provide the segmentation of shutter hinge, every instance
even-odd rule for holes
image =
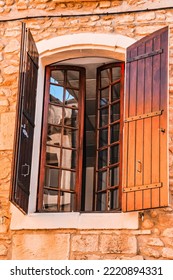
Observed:
[[[124,120],[125,123],[133,121],[147,118],[161,115],[163,111],[164,110],[159,110],[161,111],[157,111],[148,113],[135,116],[130,117]]]
[[[163,49],[158,49],[160,50],[152,51],[152,52],[140,55],[137,56],[132,58],[127,59],[127,63],[135,61],[146,58],[151,57],[155,55],[163,53]]]
[[[123,188],[123,192],[127,192],[138,191],[150,189],[163,187],[162,186],[162,183],[160,182],[158,183],[150,184],[138,186],[128,187]]]

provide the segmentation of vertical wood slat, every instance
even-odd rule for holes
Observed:
[[[128,155],[128,160],[129,158],[127,165],[128,172],[128,176],[127,178],[129,186],[131,186],[135,185],[135,175],[136,177],[135,170],[135,158],[136,148],[135,150],[136,142],[136,132],[135,134],[136,128],[136,122],[130,122],[128,126],[128,151],[127,149]],[[136,115],[136,108],[137,88],[136,89],[137,82],[136,84],[137,78],[137,61],[134,61],[132,66],[132,70],[130,73],[130,80],[132,80],[135,82],[129,84],[129,104],[127,104],[128,108],[128,117]],[[135,201],[135,194],[136,193],[132,192],[128,194],[128,198],[127,211],[131,211],[134,209]],[[137,56],[137,48],[134,48],[131,52],[131,57],[133,57]]]
[[[159,207],[167,205],[168,201],[167,176],[167,133],[160,132],[160,128],[167,129],[166,123],[167,119],[167,74],[168,28],[166,27],[142,39],[127,49],[127,59],[136,57],[142,54],[148,54],[152,52],[152,56],[148,56],[130,61],[127,65],[126,73],[127,77],[126,83],[125,112],[125,119],[128,117],[152,112],[162,110],[162,115],[139,120],[132,121],[124,124],[124,135],[123,180],[123,188],[129,187],[132,188],[136,186],[146,185],[156,183],[163,183],[161,188],[138,190],[123,193],[122,211],[129,211],[152,208]],[[141,161],[141,172],[138,172],[138,160]],[[130,123],[134,123],[135,130],[129,129]],[[137,91],[136,104],[131,104],[135,99],[135,91]],[[153,51],[158,51],[159,49],[163,50],[159,53],[153,54]],[[136,114],[132,114],[136,105]],[[135,180],[133,185],[133,175]]]
[[[35,43],[30,32],[23,23],[22,30],[23,30],[21,39],[20,70],[19,93],[18,118],[17,123],[18,123],[16,133],[16,141],[15,162],[13,184],[13,192],[11,200],[24,212],[27,213],[28,207],[29,194],[30,182],[31,169],[32,153],[33,139],[34,129],[35,107],[36,93],[37,81],[38,59],[38,53],[36,48]],[[32,59],[34,55],[35,59]],[[33,50],[33,45],[34,47],[34,53]],[[32,41],[32,44],[29,43]],[[32,48],[29,47],[32,45]]]
[[[136,155],[135,159],[136,169],[136,178],[135,185],[143,185],[143,177],[142,166],[144,155],[143,139],[144,137],[144,120],[139,120],[136,124],[136,135],[137,133],[136,142]],[[145,63],[144,59],[142,59],[138,61],[138,71],[137,88],[137,92],[141,93],[137,95],[136,108],[136,113],[137,115],[144,114],[144,93],[145,85],[144,81],[145,69]],[[135,209],[141,209],[143,206],[143,191],[139,192],[135,192]],[[138,55],[141,55],[145,53],[145,45],[143,42],[138,48]]]
[[[152,155],[151,146],[151,140],[152,142],[151,135],[151,118],[146,118],[148,119],[144,119],[144,149],[143,170],[143,184],[151,184],[151,171],[152,173],[151,166]],[[151,105],[152,99],[152,75],[153,71],[152,70],[152,57],[147,57],[145,60],[145,88],[144,109],[144,113],[147,113],[152,112],[152,103]],[[146,190],[144,191],[143,192],[143,208],[151,208],[151,190]],[[146,50],[146,54],[152,52],[153,41],[152,40],[148,40],[145,45]]]

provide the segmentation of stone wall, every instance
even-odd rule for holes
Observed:
[[[18,88],[18,81],[19,59],[21,27],[21,21],[25,21],[32,33],[36,42],[62,35],[85,32],[112,33],[118,33],[138,40],[142,37],[168,25],[170,29],[169,63],[169,109],[170,113],[169,120],[169,151],[170,159],[169,163],[170,171],[170,205],[173,205],[173,8],[168,8],[172,1],[152,1],[137,1],[133,0],[121,1],[94,1],[29,0],[21,1],[8,0],[0,2],[0,259],[115,259],[173,259],[173,210],[171,206],[164,209],[145,211],[144,219],[140,218],[138,230],[78,230],[74,229],[64,230],[28,230],[10,231],[10,209],[9,196],[11,187],[13,144]],[[146,7],[152,10],[146,12]],[[134,10],[143,10],[141,13]]]

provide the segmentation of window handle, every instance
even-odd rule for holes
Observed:
[[[137,172],[141,173],[142,171],[142,163],[139,159],[137,162]]]

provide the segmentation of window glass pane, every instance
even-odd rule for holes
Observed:
[[[53,83],[60,85],[63,85],[64,83],[64,70],[53,70],[52,72],[51,70],[50,82]]]
[[[101,88],[108,86],[109,86],[111,79],[110,69],[106,69],[102,71],[101,72]]]
[[[60,171],[57,169],[46,167],[45,173],[45,177],[44,186],[48,188],[53,188],[57,189],[58,185],[59,175],[60,175]]]
[[[107,125],[108,123],[108,106],[107,108],[101,109],[100,112],[100,122],[99,126],[101,127]]]
[[[107,105],[109,102],[109,88],[107,88],[105,89],[100,91],[100,107]]]
[[[113,186],[118,186],[119,184],[119,166],[115,166],[117,167],[110,168],[110,173],[109,171],[110,176],[109,181],[110,179],[110,184],[111,188]]]
[[[76,148],[77,144],[77,133],[78,131],[73,129],[65,128],[64,129],[63,141],[62,145],[63,147]]]
[[[61,107],[49,104],[48,117],[48,123],[56,125],[60,125],[62,123],[63,113],[63,108]]]
[[[62,149],[62,167],[65,168],[71,169],[76,167],[76,152],[68,149]]]
[[[78,127],[78,110],[68,108],[64,108],[64,125],[67,126],[74,127]]]
[[[103,129],[99,130],[99,147],[107,146],[108,144],[108,128]]]
[[[75,189],[75,185],[76,173],[71,171],[65,170],[61,170],[61,176],[60,185],[61,189],[66,190],[73,190]]]
[[[97,176],[98,174],[98,190],[105,190],[107,187],[107,169],[106,171],[98,172]]]
[[[67,212],[71,211],[75,211],[75,194],[63,192],[61,192],[60,201],[60,211]]]
[[[70,89],[66,89],[65,94],[65,105],[68,106],[78,107],[78,100],[79,92],[75,90]]]
[[[119,119],[120,119],[120,103],[119,102],[111,106],[111,122],[113,122]]]
[[[110,164],[118,163],[119,161],[119,145],[115,145],[115,146],[110,147]]]
[[[67,84],[66,86],[68,87],[79,88],[79,71],[68,70],[67,73]]]
[[[43,209],[47,211],[58,211],[58,204],[57,206],[58,198],[58,192],[55,188],[54,190],[52,189],[46,189],[45,187],[43,197]]]
[[[111,125],[111,141],[110,139],[111,144],[115,142],[119,141],[119,137],[120,127],[120,123],[115,123],[117,124]]]
[[[48,165],[59,166],[60,164],[60,148],[53,147],[49,146],[47,146],[46,149],[46,164]]]
[[[112,102],[120,98],[120,83],[116,83],[118,84],[114,84],[111,88],[111,102]]]
[[[119,208],[119,190],[117,189],[110,192],[110,210],[113,210]]]
[[[116,79],[120,79],[121,75],[121,67],[116,67],[112,68],[112,82],[118,80]]]
[[[59,86],[53,85],[50,84],[50,102],[53,102],[58,104],[61,105],[63,104],[63,100],[64,88]]]
[[[52,145],[61,146],[61,132],[62,128],[61,127],[57,127],[52,125],[48,125],[47,138],[47,144]]]
[[[107,160],[108,152],[106,148],[105,150],[99,151],[98,156],[98,165],[99,169],[100,169],[107,166]]]
[[[101,193],[103,194],[98,194],[97,197],[97,211],[106,211],[107,209],[105,208],[107,208],[106,204],[107,206],[106,199],[106,193]]]

